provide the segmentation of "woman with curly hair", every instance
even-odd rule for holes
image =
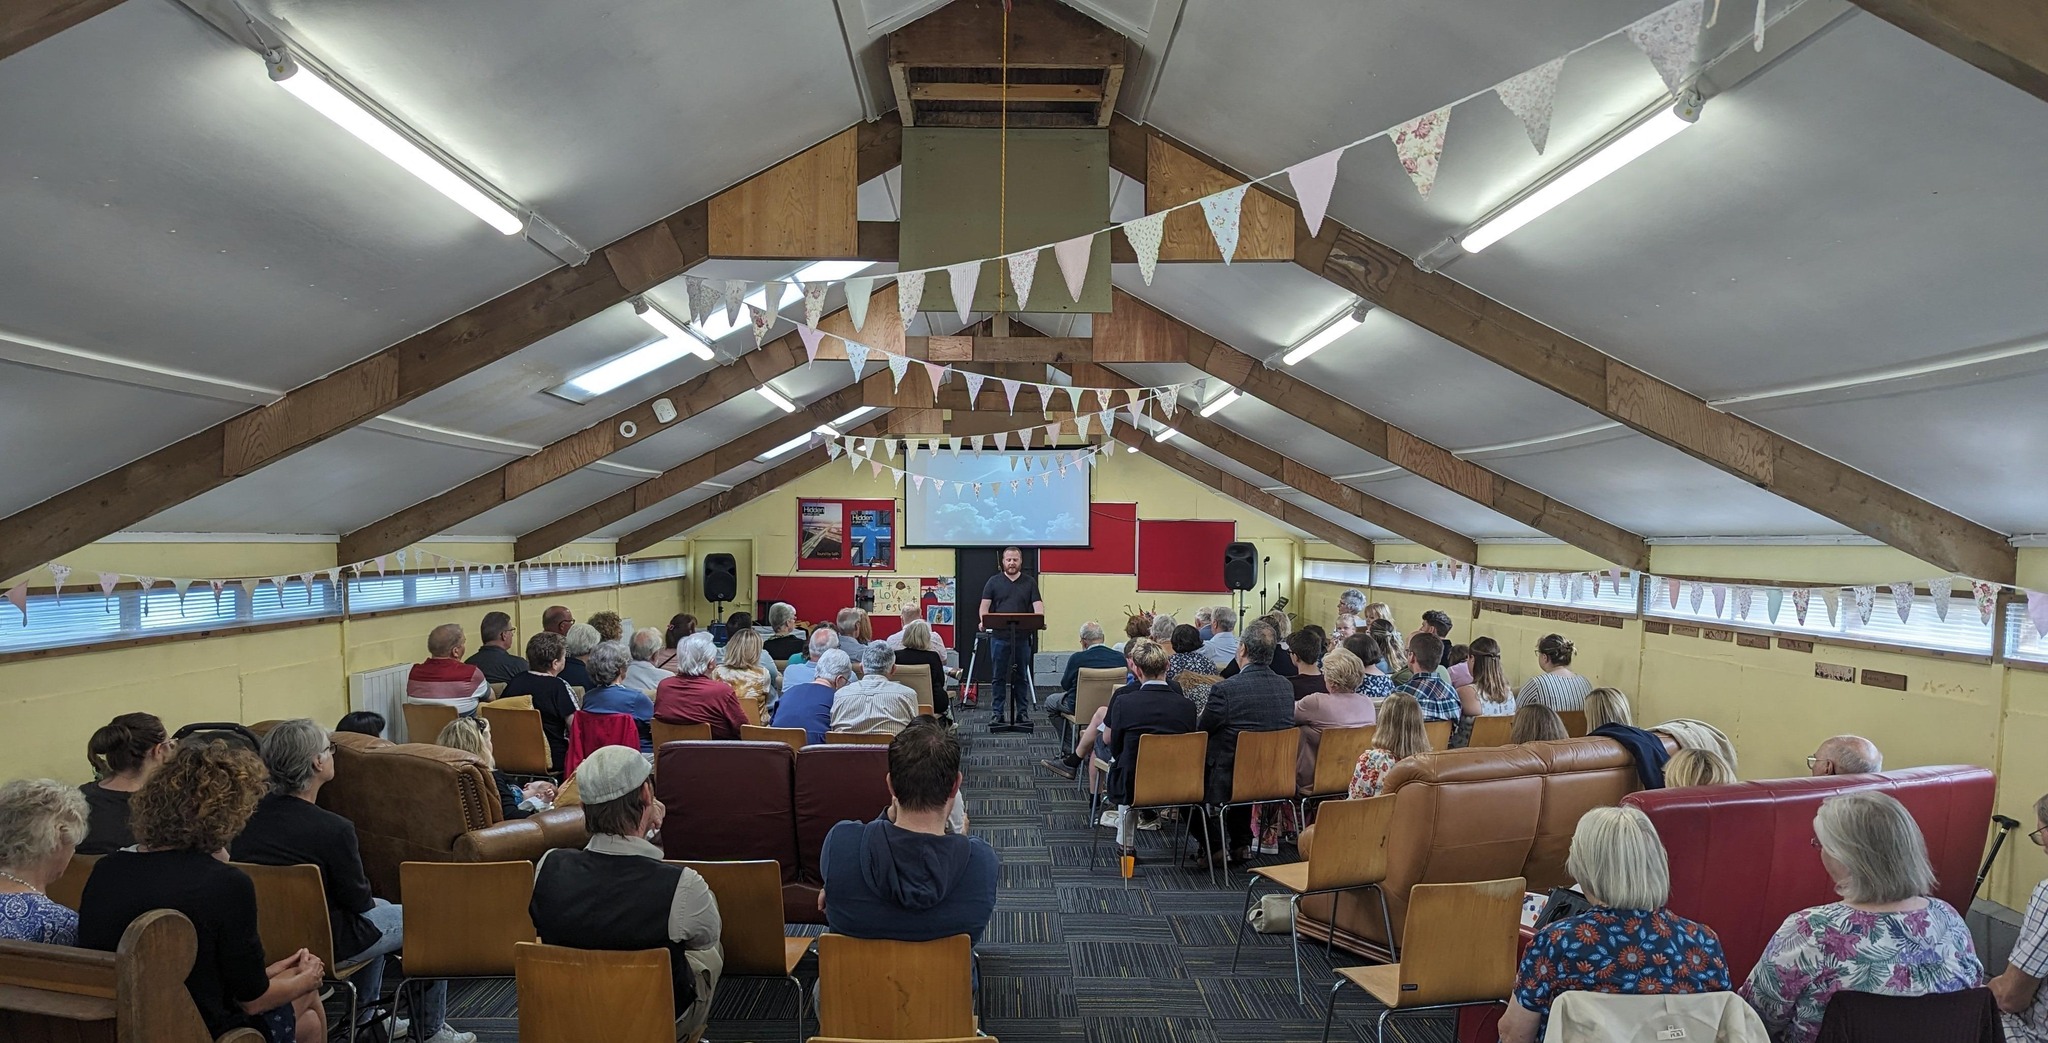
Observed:
[[[272,1042],[325,1039],[327,1029],[318,994],[324,971],[323,962],[304,949],[266,967],[259,930],[254,885],[247,875],[227,862],[227,846],[243,829],[271,784],[270,771],[256,754],[223,741],[185,742],[131,799],[131,824],[137,848],[110,853],[98,861],[82,895],[78,936],[79,947],[115,951],[128,924],[152,909],[171,909],[186,916],[196,929],[197,953],[185,983],[212,1037],[243,1026],[258,1029]]]

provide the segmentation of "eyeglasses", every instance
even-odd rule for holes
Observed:
[[[1816,767],[1820,760],[1819,756],[1809,756],[1804,760],[1810,771]]]
[[[2044,834],[2048,834],[2048,826],[2044,826],[2033,831],[2028,835],[2030,840],[2039,847],[2044,844],[2043,838]]]
[[[1817,836],[1815,837],[1809,838],[1809,842],[1812,847],[1817,850],[1822,850],[1822,845]]]

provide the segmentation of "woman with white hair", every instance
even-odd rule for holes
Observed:
[[[1801,910],[1785,919],[1739,991],[1758,1013],[1774,1043],[1810,1043],[1817,1037],[1828,1003],[1838,990],[1907,997],[1959,991],[1983,985],[1984,972],[1963,917],[1945,902],[1928,896],[1936,884],[1922,834],[1913,818],[1895,798],[1872,790],[1840,794],[1823,801],[1814,821],[1814,846],[1842,901]]]
[[[47,898],[46,891],[65,871],[78,844],[87,834],[88,805],[79,790],[49,779],[22,779],[0,786],[0,938],[68,946],[75,944],[78,918],[75,912]]]
[[[630,661],[630,651],[622,641],[607,641],[599,644],[590,652],[585,662],[591,684],[583,697],[581,709],[588,713],[629,715],[635,719],[643,753],[652,753],[651,722],[654,716],[654,702],[649,693],[624,683]]]
[[[1564,992],[1585,991],[1613,994],[1685,994],[1728,991],[1730,975],[1718,937],[1709,927],[1675,915],[1665,907],[1670,887],[1668,859],[1653,824],[1643,812],[1631,807],[1595,807],[1579,819],[1565,866],[1594,908],[1538,929],[1522,958],[1512,999],[1499,1023],[1502,1043],[1533,1043],[1542,1038],[1552,1003]]]
[[[559,676],[569,685],[587,690],[595,687],[588,671],[586,659],[602,641],[596,628],[587,623],[576,623],[564,634],[566,659]]]
[[[739,738],[739,729],[748,722],[732,686],[710,675],[719,652],[710,634],[699,632],[688,637],[679,645],[675,665],[679,674],[662,682],[655,693],[653,711],[655,718],[668,723],[689,724],[709,724],[714,740],[735,740]]]

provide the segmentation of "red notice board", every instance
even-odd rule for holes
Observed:
[[[1195,593],[1220,593],[1227,590],[1223,576],[1223,556],[1225,547],[1235,540],[1235,521],[1184,521],[1139,520],[1138,525],[1137,590],[1145,592]]]
[[[1090,546],[1085,548],[1045,548],[1040,551],[1039,573],[1096,574],[1130,575],[1137,571],[1138,521],[1136,503],[1093,503],[1090,510]]]

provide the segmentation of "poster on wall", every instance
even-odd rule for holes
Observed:
[[[896,526],[895,500],[799,499],[797,565],[800,570],[813,571],[833,570],[840,571],[893,570]]]

